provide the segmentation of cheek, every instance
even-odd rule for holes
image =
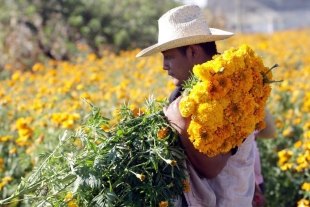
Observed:
[[[183,79],[185,80],[189,78],[190,77],[190,73],[191,69],[190,66],[186,65],[182,65],[182,67],[181,74]]]

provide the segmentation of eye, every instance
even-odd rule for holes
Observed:
[[[172,59],[172,56],[170,55],[164,55],[164,58],[167,59]]]

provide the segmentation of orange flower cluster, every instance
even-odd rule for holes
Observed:
[[[164,127],[162,128],[158,131],[157,136],[159,139],[163,139],[167,137],[169,133],[169,127]]]
[[[210,157],[216,156],[220,153],[226,153],[233,148],[241,145],[244,139],[255,130],[261,130],[265,125],[263,119],[266,102],[271,92],[271,88],[269,84],[272,79],[272,74],[270,69],[264,66],[262,59],[247,45],[243,44],[242,46],[236,49],[232,48],[226,51],[221,55],[214,56],[212,60],[200,65],[196,65],[193,69],[193,73],[197,77],[193,79],[189,94],[184,96],[180,103],[180,111],[183,117],[192,117],[188,132],[190,136],[189,138],[196,149]]]

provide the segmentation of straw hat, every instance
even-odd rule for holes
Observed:
[[[206,21],[204,16],[199,6],[195,5],[185,5],[173,9],[164,14],[158,21],[158,26],[159,30],[158,35],[158,43],[147,48],[138,53],[135,57],[142,57],[149,56],[156,53],[170,49],[188,45],[196,44],[221,40],[231,37],[233,33],[225,31],[219,29],[209,28]]]

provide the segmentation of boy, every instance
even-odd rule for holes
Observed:
[[[183,200],[183,206],[208,207],[222,206],[227,207],[231,206],[242,207],[251,206],[254,190],[254,150],[253,145],[254,133],[248,136],[240,147],[236,148],[225,154],[220,154],[214,157],[209,157],[196,150],[188,138],[187,129],[191,118],[183,118],[179,111],[180,93],[182,89],[182,84],[189,78],[194,65],[201,64],[212,59],[213,55],[217,54],[215,42],[216,41],[231,37],[233,33],[217,29],[209,28],[200,8],[195,5],[187,5],[171,9],[159,19],[158,24],[159,28],[158,43],[143,50],[136,57],[148,56],[161,51],[164,57],[163,62],[163,68],[168,74],[177,88],[172,94],[170,98],[172,102],[168,107],[164,108],[164,112],[167,119],[179,134],[183,146],[189,161],[186,165],[189,171],[189,181],[191,188],[190,192],[184,193]],[[182,206],[182,202],[180,198],[175,204],[177,206]]]

